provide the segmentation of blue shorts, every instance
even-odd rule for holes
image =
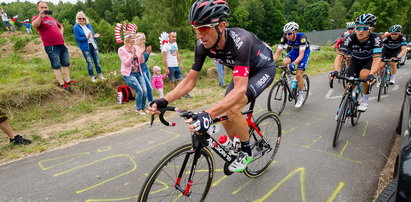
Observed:
[[[300,69],[304,71],[306,70],[306,67],[308,63],[310,53],[310,49],[306,49],[304,53],[304,55],[303,59],[299,62],[297,70],[298,69]],[[295,61],[299,55],[299,51],[294,49],[293,49],[285,56],[288,57],[291,59],[291,62]]]
[[[170,82],[174,82],[176,80],[181,81],[182,79],[182,74],[181,70],[178,66],[176,67],[169,67],[170,74],[168,76]]]
[[[70,65],[69,60],[69,54],[68,49],[64,46],[66,45],[56,45],[52,46],[46,46],[45,49],[51,63],[51,64],[52,69],[60,69],[61,66],[66,67],[67,67]]]
[[[9,21],[3,21],[3,22],[5,26],[6,27],[12,26],[11,25]]]

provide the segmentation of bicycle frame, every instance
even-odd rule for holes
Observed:
[[[288,79],[286,75],[287,73],[287,72],[286,68],[288,67],[282,66],[277,67],[282,69],[282,77],[280,79],[284,84],[284,85],[286,88],[288,92],[290,97],[289,100],[290,101],[296,99],[296,90],[291,89],[291,88],[288,83]],[[293,75],[295,75],[295,71],[288,70]]]

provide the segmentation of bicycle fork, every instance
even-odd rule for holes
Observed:
[[[201,149],[193,149],[187,153],[184,160],[182,165],[178,176],[175,183],[174,187],[178,190],[185,196],[189,197],[191,194],[191,190],[190,190],[193,183],[193,179],[194,171],[196,167],[197,161],[201,154],[201,152],[200,154]],[[185,188],[183,188],[180,184],[182,176],[185,171],[186,166],[189,159],[189,158],[193,153],[194,155],[193,164],[192,164],[189,177],[187,180],[187,184]]]

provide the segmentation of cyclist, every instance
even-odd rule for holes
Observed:
[[[398,59],[405,55],[407,50],[407,41],[405,36],[401,34],[402,29],[402,25],[393,25],[389,30],[389,35],[383,39],[382,44],[383,44],[382,57],[384,59],[398,58]],[[391,85],[395,84],[395,75],[397,71],[397,65],[398,61],[396,62],[390,62],[391,72],[391,76],[390,83]],[[379,70],[380,76],[382,70],[386,64],[386,62],[381,61],[380,64]],[[378,80],[377,86],[379,86],[380,78]]]
[[[339,48],[339,53],[336,57],[334,63],[334,72],[330,72],[330,78],[333,78],[337,75],[343,59],[344,55],[351,54],[352,58],[349,66],[347,70],[347,77],[353,76],[358,78],[367,79],[374,84],[375,78],[374,76],[378,70],[381,59],[382,43],[381,38],[378,34],[372,32],[376,23],[377,18],[373,15],[368,13],[359,16],[356,20],[355,25],[356,23],[355,33],[348,35]],[[368,106],[369,98],[369,94],[367,94],[368,88],[368,84],[363,82],[362,86],[363,98],[359,107],[358,108],[359,111],[365,112]]]
[[[353,33],[354,33],[355,23],[356,22],[347,22],[346,25],[347,31],[341,33],[340,37],[337,41],[335,45],[335,49],[337,52],[338,54],[338,50],[340,45],[344,40],[344,38]],[[346,65],[349,66],[351,57],[348,53],[346,56]]]
[[[288,66],[292,70],[296,70],[297,84],[299,92],[295,106],[297,108],[301,107],[304,102],[304,83],[303,74],[306,69],[307,64],[309,59],[310,51],[309,41],[304,33],[296,33],[300,26],[294,22],[289,22],[283,27],[284,35],[281,39],[276,52],[274,56],[274,62],[278,59],[283,49],[285,44],[292,47],[292,49],[286,56],[282,62],[282,66]],[[298,68],[296,68],[298,64]]]
[[[200,71],[207,56],[213,59],[219,63],[233,69],[233,78],[226,91],[225,96],[222,101],[210,108],[200,113],[195,114],[192,119],[185,122],[189,124],[189,130],[193,132],[200,133],[206,132],[215,117],[221,114],[227,115],[230,118],[222,123],[229,137],[233,139],[234,135],[238,133],[241,143],[241,151],[237,158],[229,166],[229,170],[235,172],[242,172],[253,159],[249,142],[248,126],[245,118],[241,113],[242,109],[272,83],[275,75],[275,64],[272,58],[272,52],[270,48],[255,35],[252,33],[240,28],[227,28],[227,22],[226,20],[229,15],[229,8],[227,2],[222,0],[198,0],[193,3],[189,13],[189,19],[198,40],[196,45],[194,63],[188,74],[175,89],[169,92],[164,98],[152,101],[150,111],[155,114],[159,113],[158,108],[162,108],[191,91],[195,86],[197,81],[200,76]]]

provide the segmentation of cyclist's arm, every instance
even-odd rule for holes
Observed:
[[[379,70],[379,66],[381,61],[381,57],[373,57],[373,60],[370,72],[370,74],[373,74],[375,76],[378,70]]]
[[[274,58],[273,56],[274,61],[278,61],[277,60],[279,57],[282,51],[282,49],[278,48],[276,54],[275,52]]]
[[[407,51],[407,47],[406,46],[402,46],[401,48],[401,52],[400,53],[397,57],[399,58],[403,57],[406,53]]]
[[[335,59],[334,62],[334,66],[333,64],[334,68],[334,71],[339,71],[340,67],[341,67],[344,56],[340,54],[338,54]]]
[[[169,103],[170,103],[176,100],[186,94],[190,92],[196,85],[196,83],[200,75],[200,71],[196,71],[191,69],[185,78],[170,92],[164,97],[168,102]]]
[[[337,52],[338,54],[338,50],[340,45],[344,40],[344,38],[339,38],[336,43],[335,45],[335,49]]]
[[[233,106],[241,101],[244,97],[246,93],[246,91],[248,87],[248,77],[233,76],[233,80],[234,84],[234,88],[228,93],[220,103],[205,111],[209,113],[212,118],[214,118],[221,114],[225,112]]]
[[[305,50],[299,50],[299,56],[292,62],[296,67],[298,65],[301,60],[302,60],[304,56]]]

